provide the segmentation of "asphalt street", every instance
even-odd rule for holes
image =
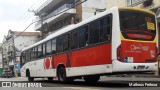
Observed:
[[[150,90],[148,89],[159,90],[160,88],[160,78],[158,77],[107,77],[103,76],[98,83],[85,83],[84,80],[80,79],[81,80],[75,80],[75,82],[63,84],[58,82],[56,79],[50,82],[45,78],[41,79],[37,79],[33,82],[36,83],[41,83],[43,87],[39,88],[33,88],[33,90],[125,90],[123,89],[130,90]],[[6,82],[13,81],[17,82],[18,81],[24,82],[28,82],[27,79],[28,78],[20,77],[18,78],[0,78],[0,81]],[[21,90],[22,88],[0,88],[0,90]],[[148,84],[156,84],[159,86],[135,86],[138,85],[143,85],[147,83]],[[22,89],[25,90],[29,90],[29,88],[24,88]],[[128,85],[130,84],[134,84],[132,86]]]

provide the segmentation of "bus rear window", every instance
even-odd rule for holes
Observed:
[[[150,41],[154,40],[156,34],[156,30],[155,17],[154,15],[149,13],[137,11],[122,10],[119,12],[120,16],[120,27],[123,37],[127,39],[138,40],[145,40]]]

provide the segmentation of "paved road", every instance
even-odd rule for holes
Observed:
[[[151,89],[156,90],[160,89],[160,87],[139,87],[141,86],[137,87],[129,87],[129,83],[136,84],[136,83],[141,84],[149,83],[153,84],[157,84],[160,85],[160,78],[154,78],[156,77],[152,78],[146,77],[145,78],[139,77],[101,77],[100,81],[97,83],[86,83],[82,80],[77,80],[73,83],[62,84],[60,83],[56,80],[55,80],[51,82],[50,82],[45,79],[37,79],[36,78],[35,83],[42,83],[42,86],[46,87],[50,87],[48,88],[35,88],[32,90],[58,90],[56,89],[61,90],[107,90],[105,89],[110,90],[122,90],[126,89],[127,90],[127,89],[132,90],[147,90]],[[27,81],[27,78],[20,77],[18,78],[0,78],[0,81]],[[0,90],[21,90],[21,88],[11,88],[13,89],[9,88],[0,88]],[[27,88],[22,88],[25,90],[30,90]]]

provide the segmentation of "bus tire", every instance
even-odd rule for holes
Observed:
[[[100,75],[91,75],[89,76],[84,76],[84,78],[85,82],[90,83],[94,83],[99,81],[100,77]]]
[[[58,81],[61,82],[66,82],[67,81],[66,72],[65,68],[64,67],[60,67],[58,70],[57,77],[58,75]]]
[[[34,81],[34,77],[31,77],[30,74],[29,70],[27,74],[28,80],[28,81],[33,82]]]
[[[62,83],[73,82],[74,80],[75,79],[71,77],[67,77],[66,75],[66,71],[64,67],[60,67],[58,70],[57,77],[58,75],[58,81]]]

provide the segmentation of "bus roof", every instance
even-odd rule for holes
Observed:
[[[155,13],[151,11],[144,9],[132,7],[118,7],[120,11],[121,10],[131,10],[140,11],[148,13],[155,15]]]

